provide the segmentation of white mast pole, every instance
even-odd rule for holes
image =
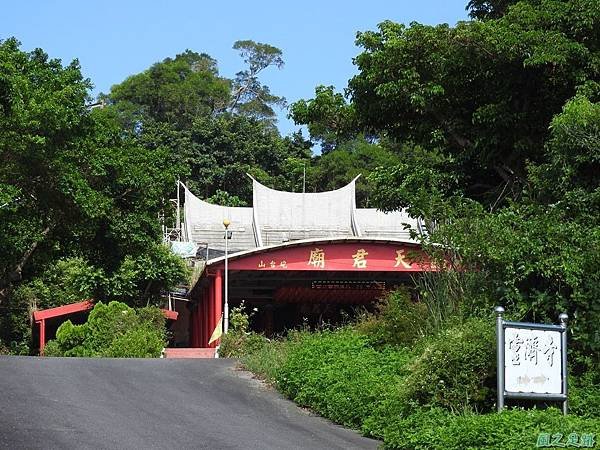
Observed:
[[[177,196],[177,201],[176,222],[176,228],[178,235],[177,241],[181,241],[181,232],[180,211],[180,182],[178,177],[176,184]]]

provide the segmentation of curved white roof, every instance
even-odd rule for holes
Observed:
[[[208,244],[210,249],[224,251],[225,242],[223,220],[228,219],[231,223],[228,229],[233,232],[235,237],[229,241],[232,251],[244,250],[256,247],[256,241],[253,220],[253,207],[229,207],[211,204],[198,198],[185,188],[184,216],[186,236],[189,241]]]
[[[253,194],[254,218],[262,240],[261,245],[270,245],[293,240],[310,238],[340,236],[354,236],[353,225],[353,212],[355,208],[355,180],[340,189],[317,193],[299,193],[279,191],[267,187],[253,179]]]
[[[228,227],[234,234],[229,242],[232,252],[249,250],[259,247],[278,245],[287,242],[308,239],[350,238],[355,237],[398,239],[411,242],[409,227],[415,230],[419,230],[418,221],[403,211],[387,213],[374,209],[357,209],[355,205],[355,179],[345,186],[336,190],[317,193],[297,193],[280,191],[269,188],[253,179],[253,207],[228,207],[210,204],[196,197],[186,187],[185,192],[185,222],[186,234],[189,241],[208,244],[208,248],[218,253],[224,250],[224,234],[223,219],[228,218],[232,224]]]

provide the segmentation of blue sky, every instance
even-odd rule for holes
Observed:
[[[351,59],[361,51],[354,44],[356,31],[374,30],[377,24],[387,19],[408,24],[413,21],[429,24],[448,23],[452,25],[467,18],[465,7],[467,0],[430,0],[304,1],[300,2],[259,0],[255,1],[147,1],[107,0],[100,2],[82,0],[4,1],[0,18],[0,40],[14,35],[22,42],[24,51],[41,46],[51,57],[60,58],[66,63],[78,57],[84,73],[96,85],[93,94],[106,91],[129,75],[141,72],[155,62],[189,49],[207,53],[218,60],[221,75],[231,77],[244,66],[242,60],[231,47],[236,40],[249,39],[270,44],[282,49],[286,65],[282,70],[270,68],[261,78],[276,95],[283,95],[290,102],[303,98],[311,98],[317,85],[334,85],[339,91],[345,87],[349,78],[356,72]],[[278,127],[284,135],[297,129],[286,117],[286,111],[280,111]]]

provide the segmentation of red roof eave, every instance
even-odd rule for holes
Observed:
[[[86,300],[81,302],[70,304],[48,309],[42,310],[38,310],[33,312],[33,316],[35,321],[39,321],[47,319],[80,312],[87,311],[93,308],[95,306],[91,300]]]
[[[91,310],[94,306],[93,300],[85,300],[85,301],[42,310],[33,311],[33,317],[36,322],[43,320]],[[177,320],[179,312],[162,309],[161,310],[165,318],[169,320]]]

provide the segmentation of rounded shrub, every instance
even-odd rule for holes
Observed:
[[[74,325],[69,321],[64,322],[57,330],[56,339],[48,342],[44,353],[48,356],[95,357],[159,357],[166,343],[165,320],[160,309],[152,307],[143,308],[137,311],[123,303],[117,302],[111,302],[106,305],[100,302],[95,305],[88,318],[87,322],[81,325]]]

